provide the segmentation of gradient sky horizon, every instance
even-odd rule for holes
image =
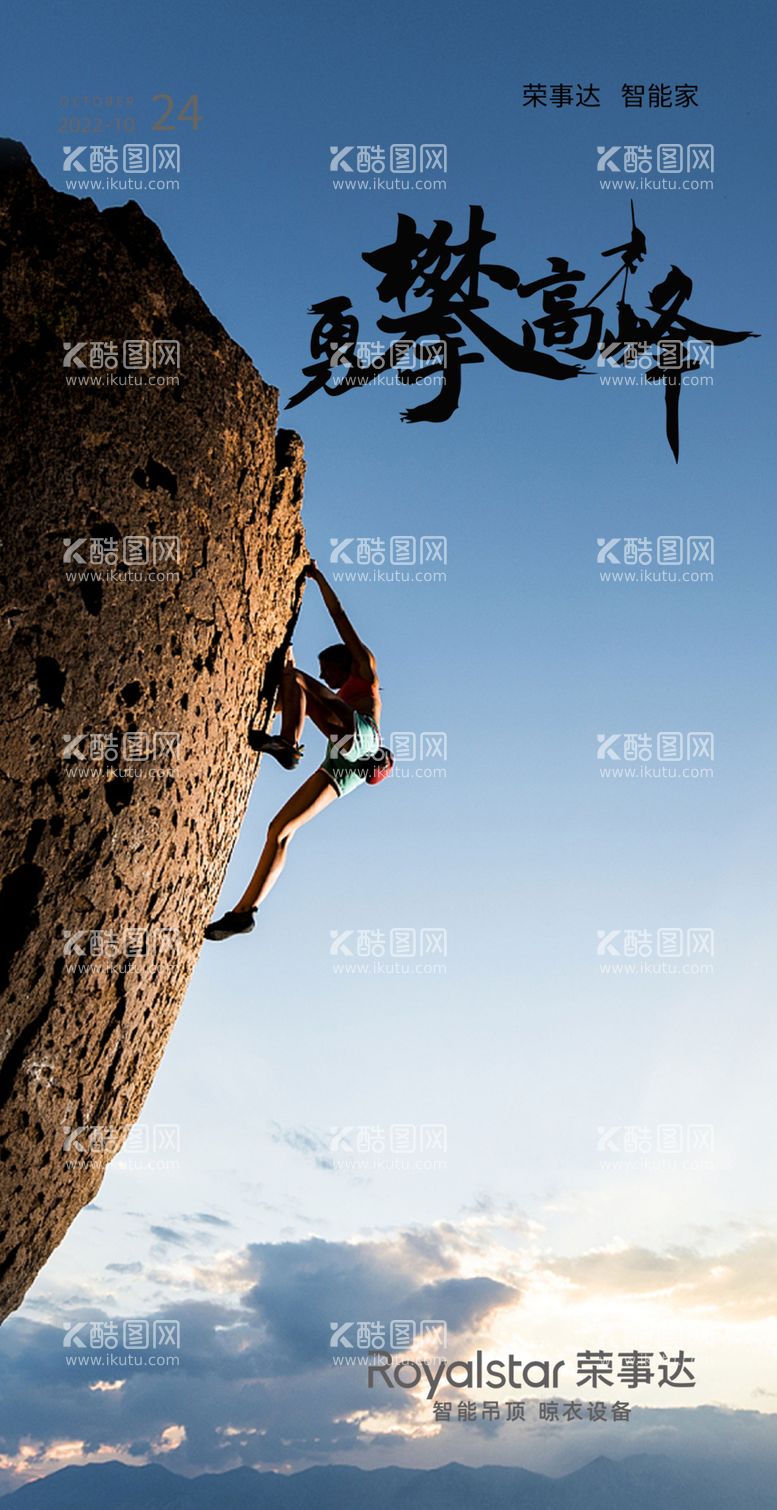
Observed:
[[[773,1164],[774,766],[774,318],[771,80],[774,11],[760,0],[745,12],[658,0],[642,12],[501,3],[371,7],[203,3],[4,7],[7,40],[2,134],[22,140],[48,182],[63,189],[61,96],[132,93],[139,141],[153,141],[154,93],[199,97],[200,129],[180,123],[181,189],[137,196],[206,303],[285,401],[303,384],[315,301],[347,292],[367,341],[379,338],[377,276],[360,255],[393,240],[398,211],[465,237],[469,204],[481,204],[496,239],[488,255],[534,279],[563,256],[597,289],[613,266],[600,253],[628,238],[628,194],[600,190],[597,150],[614,144],[713,143],[714,190],[634,190],[649,253],[629,289],[638,308],[674,263],[694,279],[689,311],[701,321],[761,336],[715,352],[714,385],[682,392],[680,465],[667,449],[659,385],[613,389],[593,376],[560,385],[510,372],[493,357],[464,368],[460,409],[445,425],[401,425],[406,391],[379,385],[333,400],[320,393],[279,419],[303,436],[308,468],[303,518],[310,550],[329,574],[331,542],[349,537],[447,536],[447,581],[340,583],[347,611],[379,658],[385,730],[446,733],[445,775],[391,781],[335,806],[302,834],[251,939],[204,949],[142,1121],[181,1127],[175,1170],[132,1169],[121,1155],[0,1336],[0,1369],[20,1369],[25,1385],[0,1411],[0,1488],[89,1455],[83,1442],[107,1444],[104,1455],[152,1461],[190,1473],[217,1466],[522,1461],[551,1472],[567,1467],[571,1448],[481,1431],[467,1442],[429,1433],[420,1407],[375,1419],[328,1365],[329,1315],[346,1317],[354,1283],[373,1320],[416,1293],[450,1303],[455,1346],[504,1346],[518,1335],[543,1358],[594,1346],[695,1351],[699,1386],[673,1401],[695,1443],[692,1404],[771,1416],[777,1396],[773,1351],[774,1218],[767,1193]],[[110,1397],[69,1376],[56,1332],[78,1317],[187,1314],[197,1357],[155,1391],[139,1377]],[[602,780],[597,735],[712,730],[716,752],[712,779]],[[352,193],[332,189],[331,146],[446,143],[446,190]],[[597,539],[714,536],[713,583],[601,582]],[[713,974],[602,974],[598,931],[713,928]],[[445,974],[336,973],[332,934],[405,928],[447,930]],[[334,1170],[333,1128],[445,1125],[444,1168]],[[275,1382],[250,1403],[262,1440],[236,1420],[226,1360],[207,1373],[207,1308],[220,1329],[251,1312],[248,1378]],[[233,902],[252,868],[268,819],[290,792],[288,774],[263,763],[221,901]],[[622,83],[697,82],[698,109],[625,110]],[[526,83],[601,85],[602,109],[524,109]],[[297,663],[312,667],[333,630],[310,586],[295,641]],[[661,1153],[658,1128],[712,1128],[712,1147]],[[677,1437],[666,1423],[614,1444],[618,1453]],[[489,285],[493,323],[516,330],[511,296]],[[284,1435],[291,1379],[301,1380],[305,1419]],[[303,774],[322,758],[311,731]],[[639,1399],[663,1413],[665,1390]],[[582,1437],[578,1461],[602,1449]],[[95,192],[101,208],[127,195]],[[271,1300],[243,1302],[265,1284]]]

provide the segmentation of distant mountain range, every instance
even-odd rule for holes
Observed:
[[[188,1479],[155,1465],[135,1468],[118,1463],[66,1468],[3,1497],[3,1510],[776,1510],[777,1483],[762,1467],[701,1462],[694,1464],[651,1455],[637,1455],[617,1462],[603,1457],[558,1480],[514,1467],[467,1467],[454,1463],[432,1470],[386,1468],[367,1471],[346,1466],[318,1467],[287,1475],[245,1468]]]

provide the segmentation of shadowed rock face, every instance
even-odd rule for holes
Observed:
[[[0,343],[2,347],[0,459],[2,646],[0,789],[0,988],[4,1002],[0,1035],[0,1316],[15,1306],[82,1206],[96,1195],[104,1168],[138,1117],[174,1022],[248,802],[257,763],[245,740],[252,714],[267,714],[298,605],[304,549],[300,515],[303,465],[300,441],[288,431],[276,436],[277,398],[187,282],[156,228],[134,203],[105,211],[50,189],[17,143],[0,143]],[[180,382],[164,386],[67,383],[99,372],[88,344],[74,365],[63,368],[64,342],[116,342],[121,377],[124,340],[180,342]]]

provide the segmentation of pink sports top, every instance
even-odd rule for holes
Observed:
[[[374,718],[378,716],[380,702],[379,693],[379,685],[377,677],[369,680],[352,673],[339,689],[338,696],[355,710]],[[365,709],[364,703],[369,704],[369,708]]]

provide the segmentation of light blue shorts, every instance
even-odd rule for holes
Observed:
[[[373,719],[354,710],[354,731],[350,746],[346,751],[340,749],[340,745],[348,743],[349,736],[342,736],[337,740],[330,740],[325,758],[320,769],[325,772],[335,786],[340,796],[347,794],[365,782],[368,772],[367,761],[376,755],[380,745],[380,737],[377,725]]]

